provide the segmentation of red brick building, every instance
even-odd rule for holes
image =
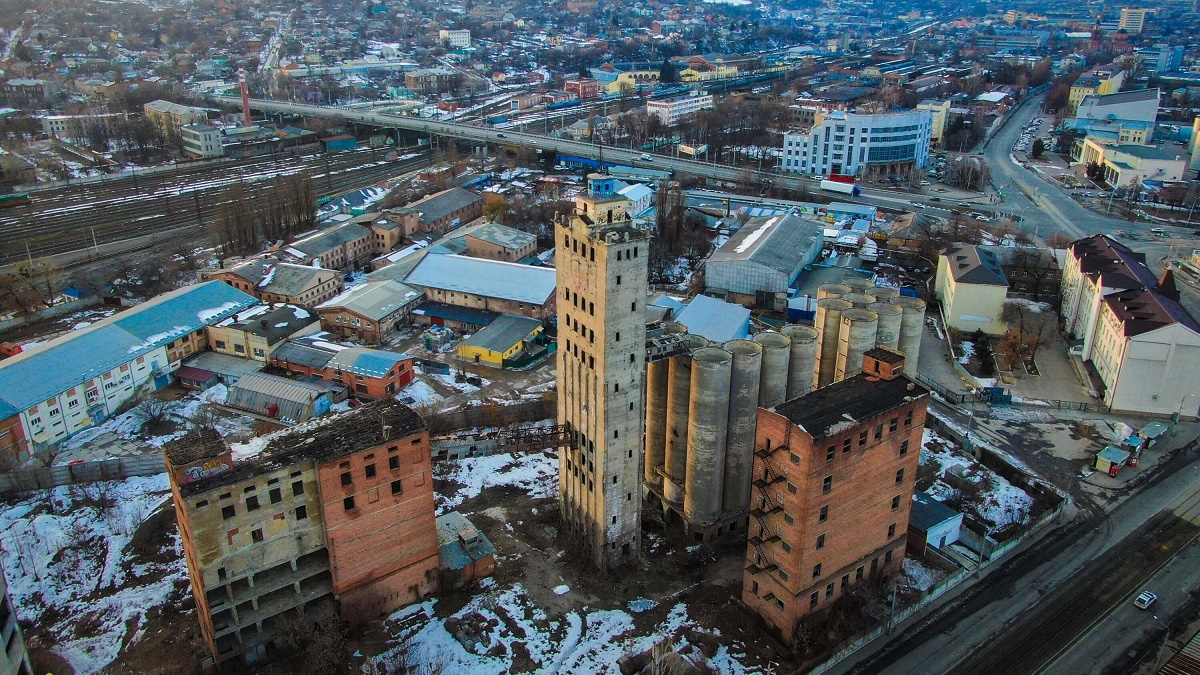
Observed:
[[[852,586],[901,570],[929,391],[903,374],[904,360],[899,352],[877,347],[865,353],[863,373],[768,409],[759,409],[750,525],[742,600],[788,643],[802,616],[827,609]]]
[[[344,384],[351,396],[362,398],[385,398],[391,396],[414,380],[415,372],[412,357],[404,354],[362,347],[353,347],[337,349],[321,339],[323,335],[299,337],[289,341],[272,352],[270,360],[271,364],[288,372],[320,377],[325,380]]]
[[[372,617],[416,601],[438,590],[439,562],[428,432],[421,423],[419,431],[407,424],[395,429],[384,426],[382,441],[320,463],[317,468],[334,594],[341,603],[343,617]]]
[[[600,94],[600,86],[598,81],[594,79],[568,79],[564,81],[563,88],[566,92],[575,94],[579,99],[588,100],[598,98]]]

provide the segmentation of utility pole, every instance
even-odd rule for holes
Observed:
[[[95,232],[93,227],[89,227],[92,236],[94,253],[95,257],[99,257],[98,248],[98,244]]]
[[[198,222],[202,228],[204,224],[203,215],[200,203],[199,197],[198,190],[193,190],[194,203],[195,205],[197,216]]]

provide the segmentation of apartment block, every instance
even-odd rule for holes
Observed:
[[[260,452],[235,461],[228,445],[214,429],[198,429],[164,447],[181,536],[201,628],[213,665],[236,658],[251,662],[265,658],[276,639],[279,617],[327,596],[337,601],[347,620],[362,621],[417,601],[438,590],[439,566],[428,430],[423,420],[411,409],[390,398],[324,420],[270,435]]]
[[[647,101],[646,107],[648,114],[657,116],[666,126],[673,126],[679,123],[685,118],[701,110],[712,109],[714,105],[714,97],[696,92],[687,96]]]
[[[640,553],[640,517],[644,416],[641,412],[645,382],[645,301],[648,285],[648,244],[646,232],[631,227],[624,209],[627,200],[616,192],[612,177],[590,174],[587,193],[576,198],[576,213],[555,225],[559,340],[557,374],[559,423],[569,425],[574,435],[574,445],[560,452],[559,478],[561,513],[565,530],[577,541],[595,566],[603,569],[637,561]]]
[[[899,351],[875,347],[864,354],[862,373],[767,409],[759,408],[750,524],[742,601],[786,642],[790,642],[798,621],[806,615],[825,610],[853,587],[901,570],[929,393],[926,388],[904,374],[904,357]]]

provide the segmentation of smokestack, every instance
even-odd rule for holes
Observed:
[[[248,89],[244,68],[239,68],[239,80],[242,102],[244,121],[245,126],[249,126],[252,124],[251,120]]]

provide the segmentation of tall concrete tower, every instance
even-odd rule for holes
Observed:
[[[599,568],[612,568],[639,558],[641,489],[644,421],[643,406],[646,360],[646,318],[648,239],[644,232],[632,227],[624,210],[626,200],[615,193],[613,178],[597,174],[588,175],[588,193],[576,198],[576,214],[556,224],[558,349],[557,371],[559,423],[570,425],[576,444],[560,453],[559,477],[561,513],[566,529]]]

